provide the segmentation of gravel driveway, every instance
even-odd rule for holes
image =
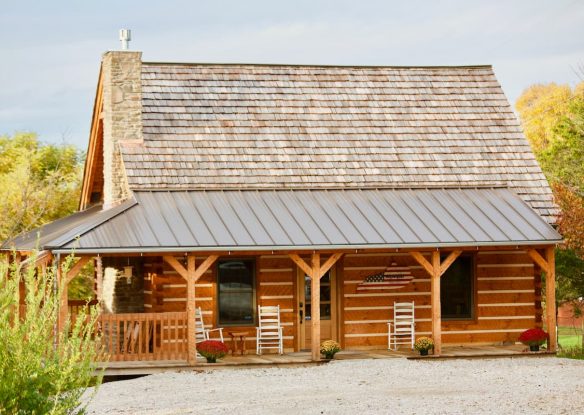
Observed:
[[[500,359],[446,360],[432,360],[412,361],[404,359],[360,360],[334,361],[325,365],[311,367],[219,370],[202,373],[187,372],[159,374],[132,380],[108,383],[102,386],[88,408],[91,414],[341,414],[511,414],[584,414],[584,361],[571,360],[552,357],[530,358],[517,357]]]

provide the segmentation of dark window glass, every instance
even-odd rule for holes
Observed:
[[[231,260],[227,261],[220,261],[218,267],[218,286],[219,320],[219,325],[253,325],[255,312],[255,294],[254,271],[253,261],[237,260]]]
[[[469,256],[462,256],[457,259],[441,277],[441,313],[443,319],[471,319],[473,307],[473,259]]]

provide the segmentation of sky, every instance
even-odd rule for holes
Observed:
[[[85,150],[87,144],[101,56],[104,51],[120,49],[118,30],[125,27],[132,30],[131,50],[143,51],[143,61],[380,65],[459,65],[492,64],[507,96],[513,105],[522,91],[531,84],[553,82],[574,85],[584,78],[584,0],[520,0],[384,1],[366,0],[336,1],[314,0],[164,1],[104,0],[52,1],[0,0],[0,135],[10,135],[18,131],[34,131],[44,142],[71,143]]]

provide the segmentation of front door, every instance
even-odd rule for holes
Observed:
[[[330,339],[337,340],[336,317],[336,293],[335,274],[333,269],[324,275],[320,281],[320,308],[321,330],[321,341]],[[300,271],[298,274],[298,278],[299,342],[299,349],[303,350],[310,349],[312,333],[311,315],[311,282],[310,278]]]

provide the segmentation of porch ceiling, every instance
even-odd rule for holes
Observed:
[[[293,190],[173,191],[142,191],[133,193],[135,200],[105,211],[94,209],[51,224],[5,243],[3,249],[13,246],[18,249],[33,248],[40,233],[40,248],[56,251],[97,252],[228,251],[259,250],[398,248],[547,244],[561,242],[561,236],[518,196],[506,188],[460,188],[449,189]]]

